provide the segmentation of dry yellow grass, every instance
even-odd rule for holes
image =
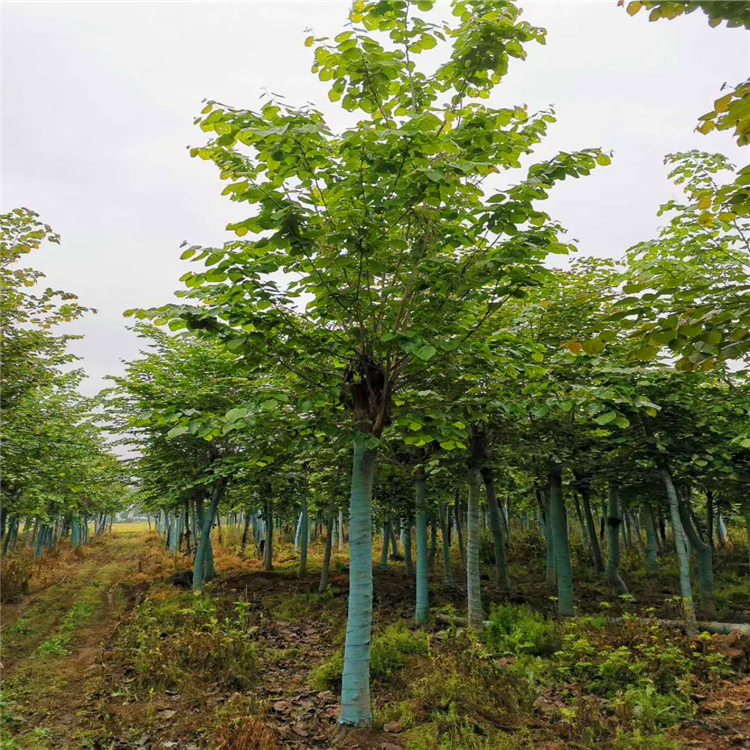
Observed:
[[[136,521],[132,522],[113,523],[111,528],[113,534],[132,533],[141,533],[149,531],[149,524],[145,521]],[[153,531],[154,527],[152,522],[151,528]]]

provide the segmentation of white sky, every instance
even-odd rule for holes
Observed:
[[[133,359],[140,347],[122,310],[166,303],[190,264],[179,261],[179,243],[218,244],[227,238],[223,227],[250,211],[219,195],[223,186],[213,165],[189,157],[185,146],[202,144],[205,135],[191,123],[205,98],[253,108],[264,89],[282,94],[292,103],[315,102],[336,124],[345,120],[327,100],[327,87],[309,72],[313,53],[302,45],[308,28],[318,36],[338,33],[345,22],[348,2],[78,2],[2,2],[2,212],[21,205],[34,209],[62,236],[62,244],[36,252],[28,263],[47,273],[49,285],[77,293],[82,303],[100,311],[71,327],[86,338],[72,345],[90,376],[82,390],[92,395],[104,385],[103,376],[121,371],[120,359]],[[673,195],[662,160],[666,153],[693,148],[724,152],[738,164],[748,160],[727,134],[702,135],[692,132],[697,118],[709,109],[723,82],[738,83],[750,70],[750,38],[743,29],[711,29],[701,12],[670,22],[649,23],[644,12],[631,19],[615,1],[524,1],[525,20],[548,29],[547,46],[531,45],[527,61],[515,61],[492,103],[527,104],[532,111],[554,103],[559,121],[537,154],[546,158],[558,151],[598,146],[615,151],[613,164],[588,178],[559,185],[545,208],[565,225],[584,253],[617,257],[630,245],[656,234],[658,205]]]

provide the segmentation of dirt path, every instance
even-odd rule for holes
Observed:
[[[3,735],[14,737],[20,747],[84,747],[82,739],[73,737],[78,731],[77,713],[86,702],[88,684],[101,662],[101,642],[127,603],[120,584],[128,579],[137,564],[141,534],[124,532],[97,542],[82,550],[80,561],[72,564],[61,580],[13,605],[3,607],[3,693],[6,704],[2,721]]]

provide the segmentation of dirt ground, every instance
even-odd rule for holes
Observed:
[[[347,576],[345,557],[336,557],[331,575],[330,599],[319,612],[312,597],[308,605],[303,595],[314,593],[319,582],[316,570],[301,578],[282,562],[279,572],[262,572],[256,560],[243,560],[230,550],[217,550],[217,567],[224,572],[211,589],[214,596],[233,601],[239,599],[249,602],[249,624],[265,648],[259,683],[250,691],[232,693],[210,687],[190,695],[168,690],[137,698],[127,690],[128,676],[118,672],[118,661],[112,658],[119,624],[145,596],[170,596],[174,588],[166,580],[173,571],[186,568],[187,560],[165,555],[156,536],[141,529],[121,529],[74,555],[64,554],[56,581],[47,570],[37,577],[30,593],[17,603],[2,606],[3,750],[47,750],[53,748],[85,748],[93,750],[203,750],[207,748],[249,750],[340,748],[374,748],[396,750],[403,747],[397,724],[366,732],[343,731],[337,724],[339,696],[333,691],[312,689],[309,673],[340,646],[346,616]],[[686,747],[724,750],[750,747],[750,675],[718,684],[700,696],[695,718],[669,730]],[[374,620],[377,626],[410,616],[414,592],[399,563],[375,574]],[[552,605],[543,583],[530,581],[516,598],[550,611]],[[445,591],[436,572],[433,606],[454,605],[460,612],[464,595],[460,588]],[[578,589],[585,605],[593,609],[598,589],[584,581]],[[374,695],[376,712],[394,698],[384,688]],[[539,742],[538,747],[561,748],[567,745],[551,739]],[[487,598],[500,597],[489,581],[484,581]],[[658,590],[653,602],[667,598],[670,592]],[[291,601],[298,609],[286,611]]]

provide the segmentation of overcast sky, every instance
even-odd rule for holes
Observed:
[[[34,209],[62,235],[62,243],[30,255],[30,263],[47,274],[50,285],[77,293],[83,303],[100,311],[73,326],[85,339],[72,345],[90,376],[82,390],[93,395],[104,385],[103,376],[121,372],[120,360],[135,357],[140,343],[126,328],[123,310],[168,302],[190,264],[179,261],[181,241],[210,245],[224,241],[226,224],[248,213],[219,195],[223,186],[213,165],[189,157],[185,147],[202,143],[205,135],[191,123],[205,97],[242,107],[255,107],[264,89],[285,95],[291,103],[315,102],[335,125],[346,121],[327,100],[326,89],[309,71],[313,53],[302,45],[308,28],[319,36],[337,33],[345,22],[349,2],[98,2],[2,2],[2,212],[21,205]],[[692,132],[696,119],[709,109],[723,82],[738,83],[750,70],[750,39],[743,29],[711,29],[700,12],[671,22],[649,23],[644,12],[631,19],[613,0],[589,1],[522,2],[526,20],[549,30],[547,46],[531,45],[526,62],[516,61],[492,101],[497,104],[527,104],[532,111],[554,104],[559,119],[538,154],[547,158],[557,151],[599,146],[614,151],[613,165],[586,178],[557,186],[546,208],[567,227],[583,253],[615,257],[637,241],[653,236],[658,229],[657,206],[673,195],[662,161],[666,153],[694,148],[725,153],[737,163],[748,160],[726,133],[703,136]]]

